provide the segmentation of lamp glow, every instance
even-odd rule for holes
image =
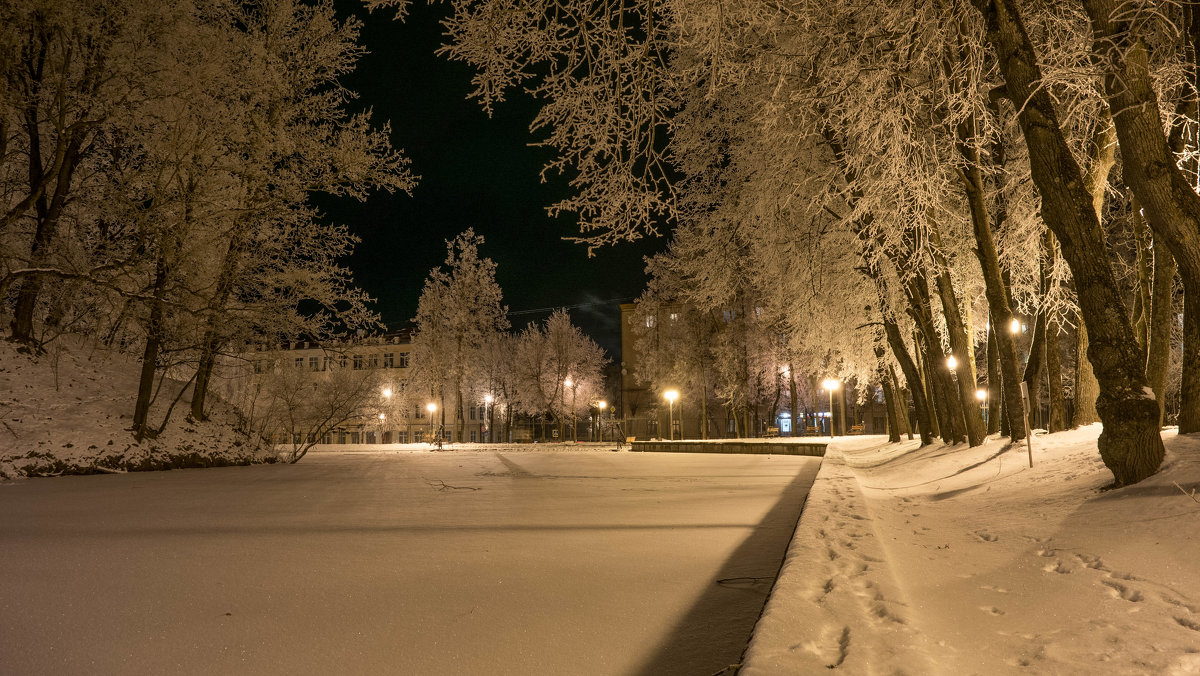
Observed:
[[[1010,323],[1010,333],[1015,334],[1019,333],[1021,330],[1021,323],[1018,319],[1014,317]]]
[[[987,399],[988,394],[986,390],[982,389],[978,389],[975,394],[977,399],[981,402]]]
[[[947,359],[946,363],[948,367],[952,370],[956,369],[958,364],[956,358],[951,354]]]

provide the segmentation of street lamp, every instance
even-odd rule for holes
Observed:
[[[946,361],[947,367],[952,371],[956,370],[958,364],[956,358],[951,354]]]
[[[981,414],[984,418],[985,426],[987,423],[987,405],[988,391],[981,388],[976,391],[975,395],[980,404]]]
[[[669,428],[670,440],[674,441],[673,418],[673,407],[674,403],[679,396],[679,392],[673,389],[665,391],[664,396],[669,401]]]
[[[384,388],[382,391],[382,395],[386,398],[390,399],[392,395],[392,390],[389,388]]]
[[[490,444],[493,440],[492,435],[491,412],[494,398],[490,393],[484,396],[485,404],[485,424],[487,435],[487,439]]]
[[[429,414],[430,423],[429,426],[429,432],[430,440],[428,443],[432,444],[434,435],[433,426],[434,413],[437,407],[435,403],[431,402],[427,404],[426,409]]]
[[[604,412],[607,407],[607,402],[603,400],[597,401],[597,408],[599,409],[598,422],[600,441],[603,442],[603,416]]]
[[[829,428],[831,440],[835,435],[833,420],[833,394],[840,384],[837,380],[830,378],[823,380],[823,388],[828,391],[830,404],[829,409]]]
[[[1021,331],[1021,321],[1015,317],[1011,320],[1009,328],[1010,332],[1015,335]]]

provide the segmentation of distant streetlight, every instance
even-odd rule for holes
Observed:
[[[840,384],[837,380],[830,378],[823,380],[823,388],[828,391],[830,404],[829,409],[829,428],[831,440],[835,435],[833,420],[833,394]]]
[[[485,404],[485,424],[488,443],[494,441],[492,435],[491,412],[494,399],[493,395],[489,394],[484,396]]]
[[[433,425],[434,413],[437,408],[436,404],[432,402],[427,404],[426,409],[428,411],[430,420],[429,428],[429,432],[430,440],[428,443],[433,443],[433,438],[434,434]]]
[[[378,416],[378,418],[382,421],[386,419],[386,414],[384,413],[380,413]]]
[[[382,391],[382,395],[386,398],[390,398],[393,394],[391,389],[389,388],[384,388]]]
[[[1021,330],[1022,324],[1018,318],[1015,317],[1011,320],[1009,329],[1011,334],[1018,334]]]
[[[664,397],[669,401],[669,430],[670,440],[674,441],[673,418],[673,407],[674,403],[679,396],[679,391],[672,389],[665,392]]]
[[[597,408],[599,409],[598,422],[600,441],[603,442],[603,416],[604,412],[607,407],[607,402],[603,400],[597,401]]]
[[[957,359],[953,356],[955,355],[951,355],[947,358],[946,363],[949,369],[953,371],[956,370],[958,364]]]

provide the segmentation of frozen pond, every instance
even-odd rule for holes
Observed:
[[[265,466],[30,480],[0,486],[0,673],[99,673],[710,674],[738,661],[793,530],[820,459],[807,457],[595,452],[547,453],[515,452],[313,454],[293,466]]]

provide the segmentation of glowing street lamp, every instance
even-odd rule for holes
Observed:
[[[950,355],[946,361],[947,367],[952,371],[956,370],[958,364],[957,360],[954,355]]]
[[[1015,317],[1011,320],[1009,329],[1011,333],[1015,335],[1021,331],[1021,321]]]
[[[838,388],[839,384],[837,380],[830,378],[823,380],[823,388],[829,392],[829,400],[830,404],[829,409],[829,426],[830,436],[832,439],[835,435],[833,420],[833,397],[834,391]]]
[[[384,398],[390,399],[393,393],[391,389],[389,388],[385,388],[382,390],[382,394]]]
[[[429,432],[430,440],[428,443],[433,443],[433,438],[434,434],[433,425],[434,413],[437,408],[436,403],[431,402],[426,405],[426,409],[429,414],[430,423],[429,426]]]
[[[664,397],[669,401],[669,426],[670,440],[674,441],[673,418],[673,408],[674,402],[679,398],[679,391],[672,389],[665,392]]]

